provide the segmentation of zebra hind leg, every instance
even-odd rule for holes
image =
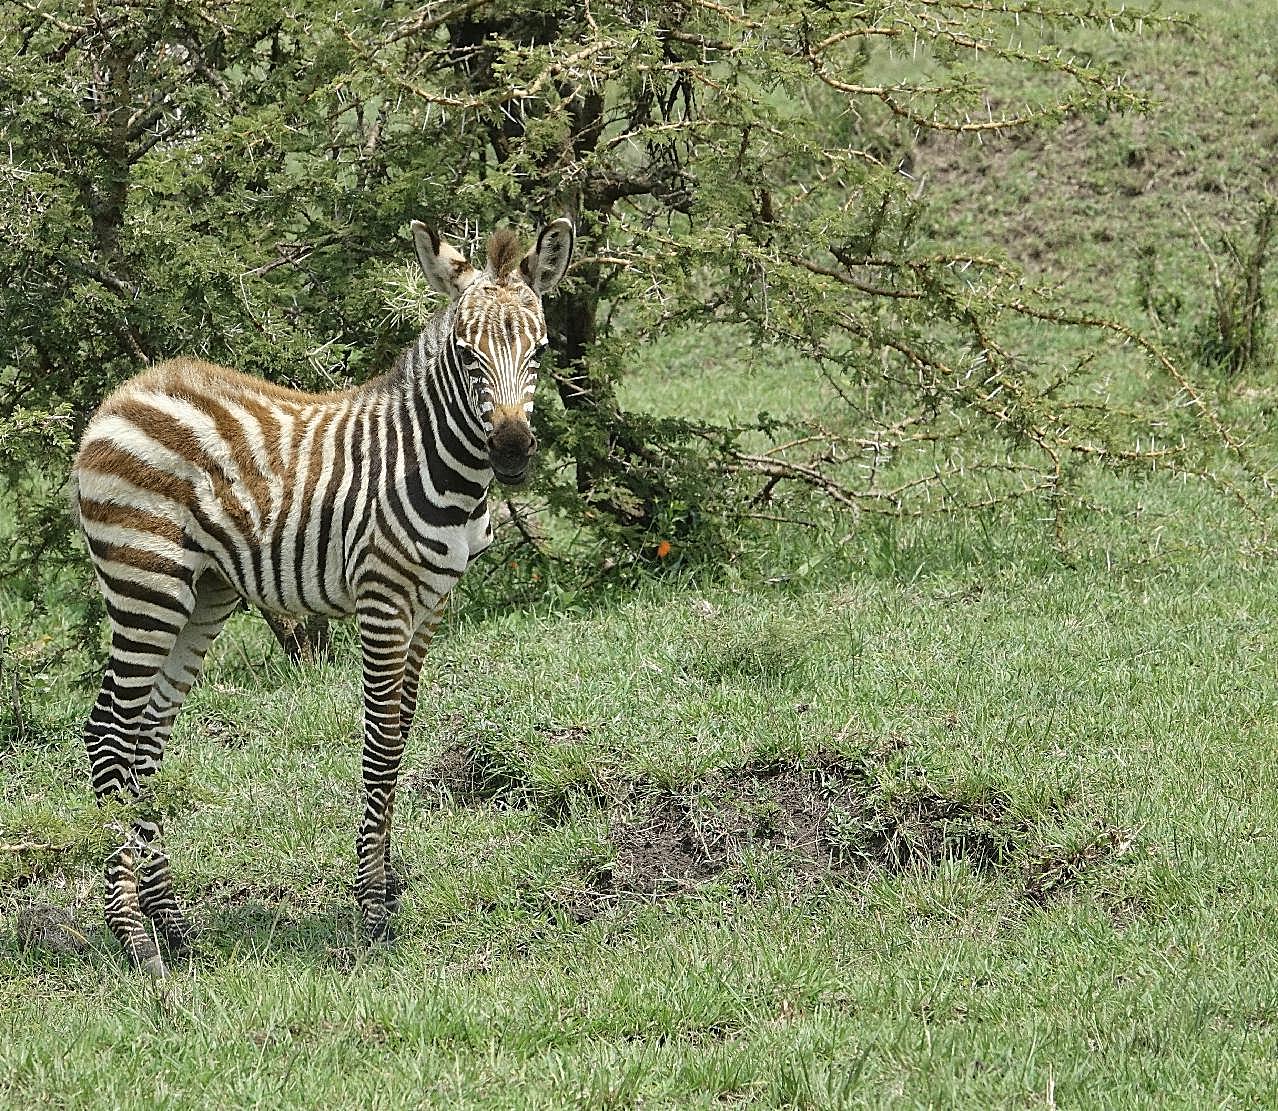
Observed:
[[[157,591],[145,590],[145,605],[132,612],[125,606],[136,598],[104,576],[112,625],[111,649],[102,685],[84,730],[93,788],[100,805],[135,803],[140,793],[135,771],[135,760],[144,714],[156,679],[190,611],[188,587],[186,597],[162,600]],[[139,902],[138,866],[147,849],[130,817],[130,825],[118,848],[108,855],[105,870],[105,918],[132,965],[161,978],[167,972]]]
[[[148,782],[162,764],[165,746],[178,711],[199,675],[210,646],[240,602],[239,596],[216,571],[206,571],[196,584],[194,610],[180,632],[154,684],[135,751],[133,769],[139,790],[145,792]],[[139,872],[139,906],[149,920],[171,956],[178,959],[189,954],[196,933],[179,905],[172,887],[169,858],[163,842],[163,819],[157,811],[140,816],[134,826],[134,835],[143,849]]]

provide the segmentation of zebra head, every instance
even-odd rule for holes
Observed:
[[[469,377],[472,398],[484,433],[493,474],[504,484],[519,485],[526,479],[537,444],[530,422],[537,377],[538,357],[548,342],[541,297],[559,282],[568,268],[574,243],[573,223],[561,218],[540,229],[534,247],[521,258],[522,248],[514,232],[500,228],[489,240],[485,270],[477,271],[464,256],[426,225],[414,220],[412,228],[418,259],[432,287],[452,298],[451,332],[442,357],[458,361]]]

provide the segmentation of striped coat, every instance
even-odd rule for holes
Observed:
[[[73,498],[111,621],[111,649],[102,686],[84,731],[98,798],[139,798],[133,831],[107,862],[107,921],[135,964],[164,975],[157,939],[175,953],[189,946],[191,929],[173,894],[159,819],[146,807],[146,782],[159,766],[174,719],[224,621],[244,601],[291,615],[357,616],[364,674],[364,813],[358,837],[357,899],[369,938],[386,939],[399,885],[389,867],[389,832],[400,756],[414,712],[422,657],[456,580],[492,539],[486,496],[493,478],[515,485],[525,480],[536,444],[529,422],[539,353],[547,341],[541,298],[566,272],[573,244],[572,226],[562,219],[545,227],[527,256],[509,231],[494,234],[482,273],[425,225],[412,225],[419,260],[431,284],[451,300],[386,375],[360,388],[332,394],[303,394],[194,359],[177,359],[145,371],[108,396],[85,430],[72,475]]]

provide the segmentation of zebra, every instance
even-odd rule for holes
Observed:
[[[567,272],[576,236],[571,221],[562,218],[543,226],[526,255],[513,231],[498,228],[489,239],[483,272],[420,220],[410,225],[417,257],[430,286],[450,299],[384,376],[344,392],[302,393],[193,358],[177,358],[143,371],[108,396],[86,426],[72,470],[71,497],[110,619],[110,649],[101,688],[84,727],[92,784],[99,805],[122,800],[131,811],[121,843],[106,859],[105,919],[132,965],[160,979],[167,974],[161,943],[171,959],[189,954],[195,933],[174,894],[160,816],[148,804],[148,783],[160,767],[167,737],[212,643],[231,614],[245,602],[293,616],[356,617],[363,673],[363,809],[356,840],[356,900],[364,933],[371,942],[389,942],[402,885],[388,863],[398,767],[416,707],[422,657],[444,613],[447,597],[468,565],[493,539],[486,495],[493,480],[515,487],[526,481],[537,442],[530,424],[539,357],[548,342],[542,299]]]

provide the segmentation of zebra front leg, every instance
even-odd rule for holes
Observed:
[[[402,741],[406,744],[411,731],[417,703],[420,673],[425,655],[445,611],[448,595],[444,595],[436,605],[432,613],[417,630],[409,648],[401,688],[400,711],[400,725]],[[402,881],[391,865],[391,833],[394,805],[394,797],[392,793],[387,810],[384,861],[386,881],[386,906],[388,914],[394,914],[399,908],[403,887]]]
[[[358,616],[363,668],[364,734],[362,761],[364,807],[357,838],[357,860],[356,895],[365,937],[371,942],[393,941],[388,904],[387,847],[398,771],[402,756],[401,705],[402,685],[412,637],[409,622],[401,615],[379,610],[361,611]]]

